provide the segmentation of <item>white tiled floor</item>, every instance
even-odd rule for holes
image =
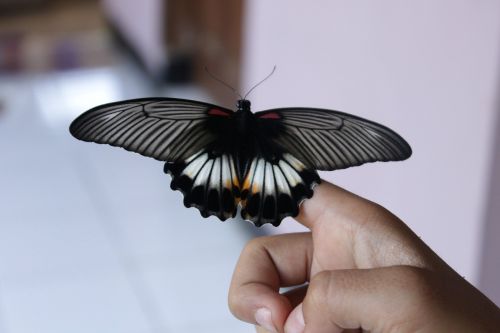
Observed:
[[[20,77],[0,77],[0,98],[5,106],[0,116],[0,333],[85,332],[127,333],[192,332],[254,332],[253,328],[232,318],[226,304],[227,290],[233,268],[240,251],[250,236],[241,221],[219,222],[214,218],[202,219],[196,210],[183,208],[181,194],[170,190],[168,176],[163,174],[163,163],[116,148],[80,142],[70,136],[66,127],[79,109],[115,99],[154,95],[134,70],[125,66],[109,69]],[[199,91],[191,90],[170,92],[170,95],[205,99]],[[98,89],[100,94],[93,94],[91,89]]]

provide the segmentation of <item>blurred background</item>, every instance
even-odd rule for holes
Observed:
[[[500,1],[432,1],[404,2],[392,0],[360,3],[351,1],[237,0],[0,0],[0,333],[57,332],[253,332],[253,328],[232,318],[225,303],[232,270],[245,242],[256,235],[304,230],[290,218],[279,227],[253,228],[249,223],[237,220],[220,223],[214,217],[204,220],[195,209],[183,209],[181,193],[171,191],[161,163],[116,148],[79,142],[69,135],[68,126],[73,118],[92,106],[117,100],[151,96],[165,96],[196,99],[234,107],[237,98],[203,71],[204,66],[242,92],[267,75],[275,64],[278,71],[250,96],[254,110],[290,106],[333,108],[375,120],[399,132],[412,146],[415,155],[403,163],[374,163],[357,168],[321,174],[326,179],[381,204],[402,218],[418,235],[463,276],[498,303],[500,299],[500,121]]]

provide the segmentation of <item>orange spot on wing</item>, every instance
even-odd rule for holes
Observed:
[[[239,188],[240,186],[239,181],[237,177],[234,177],[232,181],[233,181],[234,186],[238,187]]]
[[[250,177],[246,177],[243,184],[243,190],[248,189],[249,189],[250,185]]]

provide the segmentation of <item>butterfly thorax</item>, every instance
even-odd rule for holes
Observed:
[[[242,99],[237,101],[237,112],[241,112],[244,111],[250,112],[251,110],[251,103],[250,101],[245,99]]]
[[[256,119],[250,108],[250,101],[243,99],[237,101],[237,110],[233,115],[235,130],[234,144],[236,149],[234,151],[238,166],[238,172],[240,179],[242,178],[248,168],[251,161],[251,157],[255,155],[256,147],[255,133]]]
[[[242,99],[237,101],[237,112],[251,112],[251,103],[250,101],[245,99]]]
[[[263,157],[266,161],[277,162],[282,154],[281,150],[271,139],[272,135],[262,128],[257,116],[251,112],[250,105],[250,101],[242,99],[237,102],[237,110],[233,115],[235,130],[235,155],[238,167],[238,174],[241,180],[243,180],[250,167],[253,160],[257,157]]]
[[[237,110],[234,114],[234,118],[236,122],[237,131],[240,135],[244,135],[248,133],[248,130],[251,126],[254,121],[255,116],[253,114],[250,107],[251,105],[250,101],[242,99],[243,100],[238,100],[237,105]]]

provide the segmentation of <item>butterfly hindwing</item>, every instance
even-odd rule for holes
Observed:
[[[102,105],[85,112],[72,122],[70,129],[72,135],[81,140],[109,144],[115,146],[163,161],[174,161],[187,158],[218,139],[219,134],[227,127],[227,121],[234,112],[211,104],[188,100],[169,98],[143,98]]]
[[[250,166],[242,184],[241,195],[241,214],[244,219],[253,222],[256,226],[260,226],[266,223],[270,223],[277,227],[280,224],[281,220],[287,216],[296,216],[299,211],[299,205],[305,199],[311,198],[313,194],[313,187],[321,182],[315,170],[309,169],[300,161],[289,153],[284,153],[279,159],[271,160],[267,159],[262,156],[257,156],[252,159]]]
[[[171,162],[165,164],[165,172],[169,173],[172,177],[171,188],[182,192],[184,196],[184,205],[187,207],[195,207],[200,210],[201,215],[204,217],[211,215],[215,215],[222,220],[235,216],[237,206],[239,202],[239,182],[236,174],[235,161],[231,154],[224,153],[215,155],[210,150],[204,149],[183,161]]]
[[[261,128],[272,136],[272,140],[282,148],[299,158],[313,168],[320,170],[330,170],[342,169],[363,164],[368,162],[383,161],[397,161],[407,159],[412,152],[410,147],[404,139],[392,130],[384,126],[368,120],[338,111],[312,108],[283,108],[263,111],[255,114]]]

